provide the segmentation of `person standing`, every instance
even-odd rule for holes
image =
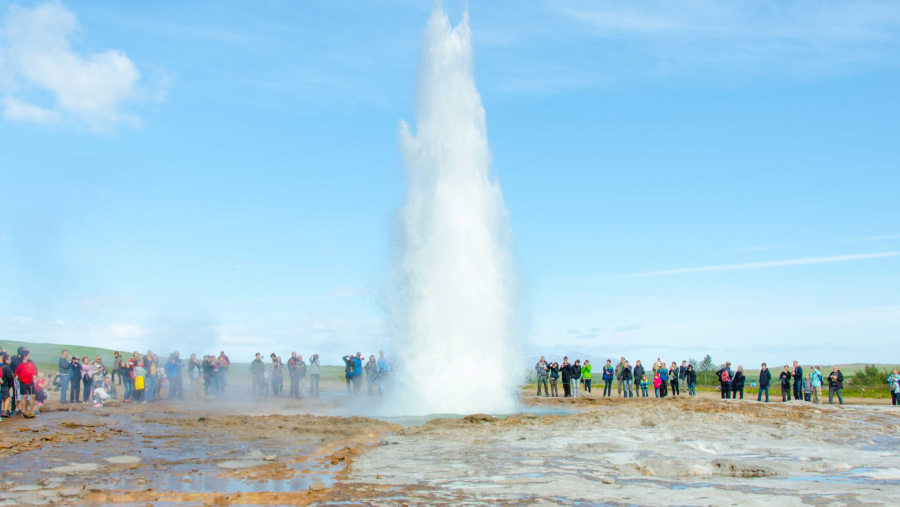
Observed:
[[[225,389],[227,381],[227,373],[230,366],[230,360],[223,349],[216,361],[218,366],[217,370],[216,381],[219,394],[223,393]]]
[[[694,369],[692,364],[688,364],[686,370],[686,374],[685,374],[688,393],[690,397],[696,396],[696,372]]]
[[[633,373],[632,369],[627,360],[624,363],[622,371],[623,389],[623,397],[633,397],[633,392],[632,388],[633,382]]]
[[[319,357],[318,354],[312,354],[310,357],[309,371],[310,377],[310,382],[309,395],[315,397],[319,397],[319,389],[320,367]]]
[[[655,397],[660,399],[660,391],[662,386],[665,385],[662,381],[660,374],[661,370],[657,370],[654,374],[653,384],[655,391]]]
[[[900,405],[900,397],[898,397],[897,392],[900,391],[900,372],[896,367],[886,380],[889,385],[889,388],[891,395],[892,406],[896,406]]]
[[[82,366],[80,360],[77,355],[73,355],[71,359],[71,376],[72,376],[70,384],[69,403],[80,403],[80,392],[82,372]]]
[[[11,401],[12,391],[15,381],[15,374],[10,365],[10,357],[8,353],[4,352],[0,354],[0,417],[12,417]]]
[[[563,364],[560,368],[561,378],[563,386],[564,393],[564,397],[571,397],[571,382],[572,366],[568,362],[568,358],[564,356],[563,360]]]
[[[548,385],[549,369],[546,361],[545,356],[541,356],[539,361],[536,364],[534,368],[537,374],[537,396],[541,396],[541,387],[543,384],[544,396],[548,397]]]
[[[347,391],[348,395],[352,395],[352,389],[351,385],[352,381],[352,377],[354,370],[354,357],[351,353],[350,355],[343,356],[342,360],[345,362],[345,378]]]
[[[183,366],[179,351],[175,350],[173,353],[175,368],[175,375],[168,378],[168,382],[170,382],[170,386],[174,383],[176,396],[179,400],[183,399]],[[157,391],[156,398],[159,399],[158,392],[159,386],[157,386]],[[154,356],[154,362],[158,361],[158,357]]]
[[[161,384],[160,380],[159,363],[158,359],[154,354],[152,350],[148,350],[143,359],[143,367],[146,371],[145,382],[145,387],[143,397],[143,401],[156,401],[157,386]],[[171,382],[168,389],[171,395]]]
[[[762,363],[758,381],[759,385],[758,397],[757,401],[760,402],[762,399],[763,392],[765,392],[765,402],[768,403],[769,401],[769,388],[771,380],[771,372],[767,368],[766,363]]]
[[[82,371],[81,375],[82,393],[82,397],[83,403],[90,403],[91,399],[91,391],[92,393],[91,385],[93,376],[93,372],[91,364],[87,356],[83,356],[81,361]]]
[[[737,399],[739,394],[741,401],[743,398],[743,393],[745,382],[745,377],[743,367],[739,365],[735,374],[734,378],[732,382],[732,388],[731,395],[732,399]]]
[[[360,392],[363,369],[362,356],[361,352],[357,352],[353,359],[353,375],[351,375],[351,379],[353,383],[353,390],[354,396]]]
[[[683,360],[681,365],[679,368],[679,374],[678,376],[680,384],[681,392],[686,388],[686,380],[687,364],[686,360]]]
[[[300,398],[299,373],[299,359],[296,351],[293,351],[288,361],[287,366],[290,382],[290,389],[289,396],[293,398]]]
[[[558,363],[554,361],[549,367],[549,379],[552,397],[559,397],[557,384],[559,379],[560,367]]]
[[[97,356],[94,361],[91,362],[91,370],[92,374],[91,383],[91,400],[93,397],[93,392],[96,387],[104,387],[104,381],[108,373],[106,366],[102,362],[102,356]]]
[[[791,383],[792,375],[790,371],[790,367],[787,365],[785,365],[784,369],[779,376],[780,380],[783,402],[791,401]]]
[[[585,360],[584,364],[582,367],[581,377],[584,384],[584,388],[586,393],[591,394],[592,367],[589,360]]]
[[[123,384],[123,403],[131,403],[131,395],[133,388],[133,380],[131,376],[131,369],[126,361],[120,360],[116,368],[117,375],[121,380]]]
[[[617,387],[618,395],[621,396],[623,389],[622,374],[622,370],[624,366],[625,358],[620,356],[620,362],[616,365],[615,372],[615,376]]]
[[[658,371],[660,378],[661,383],[659,387],[660,387],[660,397],[664,399],[667,395],[667,388],[669,380],[668,370],[664,362],[660,361]]]
[[[679,383],[679,379],[680,371],[678,367],[676,362],[672,361],[671,366],[669,373],[669,380],[671,387],[672,395],[676,396],[680,394]]]
[[[15,371],[15,376],[19,384],[19,392],[24,401],[19,408],[23,413],[27,414],[29,409],[34,408],[35,387],[34,383],[36,378],[38,378],[38,372],[36,367],[30,358],[30,353],[27,349],[23,349],[20,353],[22,357],[22,361]]]
[[[611,397],[611,390],[612,382],[614,375],[614,370],[611,364],[611,360],[607,360],[605,365],[603,369],[602,378],[604,385],[603,396],[607,397]]]
[[[253,395],[257,400],[262,399],[265,393],[265,381],[264,374],[265,366],[261,358],[261,354],[257,352],[253,361],[251,362],[250,367],[252,377],[253,389]]]
[[[842,395],[843,377],[842,372],[835,365],[832,372],[828,375],[829,389],[829,403],[833,405],[833,396],[836,394],[839,400],[839,404],[843,405]]]
[[[201,378],[203,374],[203,367],[196,354],[191,354],[188,366],[188,373],[192,399],[201,399],[202,395],[201,382]]]
[[[802,381],[803,383],[803,371],[802,367],[798,363],[798,361],[793,361],[793,391],[794,399],[798,400],[802,400],[803,398]]]
[[[823,381],[823,378],[819,366],[811,367],[810,375],[811,385],[811,401],[816,404],[820,403],[819,402],[819,397]]]
[[[726,399],[730,399],[730,393],[733,383],[732,385],[733,374],[730,367],[731,362],[726,362],[723,368],[718,371],[717,374],[719,378],[721,389],[721,398]]]
[[[276,356],[273,360],[271,374],[271,380],[273,396],[281,396],[283,389],[283,365],[280,356]]]
[[[72,366],[68,357],[69,353],[66,349],[62,349],[58,364],[58,376],[60,383],[60,403],[63,404],[67,403],[66,398],[66,394],[69,390],[69,385],[71,377]]]
[[[576,359],[571,369],[571,391],[573,397],[580,397],[580,388],[581,367],[580,360]]]
[[[367,385],[367,392],[369,396],[373,396],[376,391],[376,385],[378,378],[378,373],[377,362],[373,353],[364,367],[365,368]]]
[[[810,375],[811,374],[807,373],[804,375],[802,389],[803,387],[803,398],[806,402],[810,402],[811,398],[812,385],[811,382]]]
[[[637,391],[639,386],[640,381],[642,380],[646,372],[640,360],[636,360],[635,366],[633,368],[633,379],[634,383],[635,391]]]
[[[387,386],[390,380],[391,367],[390,362],[385,356],[384,351],[379,351],[379,358],[377,362],[378,372],[378,393],[382,394],[382,386],[388,387]]]

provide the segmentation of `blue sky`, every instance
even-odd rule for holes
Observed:
[[[672,360],[709,354],[738,361],[893,361],[900,327],[900,94],[900,6],[895,2],[531,2],[469,2],[479,89],[487,112],[494,171],[510,210],[521,290],[520,329],[531,351]],[[385,313],[396,221],[406,186],[397,141],[399,120],[413,118],[419,44],[431,2],[323,2],[0,2],[0,338],[161,349],[324,352],[372,351],[389,342]],[[451,20],[459,20],[463,2],[446,1]]]

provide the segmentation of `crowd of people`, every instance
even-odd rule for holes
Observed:
[[[302,355],[293,352],[285,365],[281,357],[274,353],[270,353],[268,365],[262,358],[261,353],[257,353],[250,365],[252,381],[252,391],[254,399],[264,399],[270,396],[283,396],[285,380],[284,373],[287,368],[289,387],[288,397],[301,398],[305,396],[318,397],[320,392],[320,377],[321,367],[318,353],[310,355],[308,365],[304,360]],[[389,380],[391,367],[382,350],[377,361],[374,355],[370,355],[368,362],[363,363],[363,357],[361,352],[344,356],[346,385],[348,394],[355,395],[360,392],[363,377],[365,373],[368,395],[382,394],[381,387]]]
[[[667,363],[658,358],[648,370],[638,359],[633,365],[622,356],[616,365],[612,366],[612,360],[606,360],[600,371],[603,384],[602,397],[611,397],[613,381],[619,397],[649,397],[651,389],[657,399],[684,394],[696,397],[697,373],[693,365],[683,360],[680,365],[676,362]],[[560,383],[565,397],[585,396],[592,393],[592,377],[594,373],[590,361],[577,359],[570,364],[568,357],[563,357],[562,363],[547,361],[545,355],[533,366],[537,376],[537,396],[558,397]],[[837,397],[839,404],[843,404],[843,374],[837,366],[825,377],[818,366],[810,367],[807,374],[795,360],[792,368],[786,364],[779,377],[783,402],[797,399],[819,404],[823,386],[827,383],[829,404]],[[724,399],[743,399],[747,380],[742,365],[732,370],[731,363],[727,362],[714,372],[719,385],[720,396]],[[759,388],[757,400],[768,402],[772,374],[763,362],[756,384]],[[886,381],[889,385],[893,405],[900,405],[900,374],[896,368]]]

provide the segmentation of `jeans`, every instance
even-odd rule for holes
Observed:
[[[319,374],[310,374],[310,386],[309,391],[311,396],[319,397]]]
[[[694,382],[689,382],[687,388],[688,386],[688,394],[691,396],[696,396],[696,390],[695,392],[696,383]]]
[[[571,386],[572,394],[575,398],[580,396],[580,384],[579,379],[571,379]]]
[[[900,394],[899,396],[897,392],[891,391],[892,406],[896,405],[900,405]]]
[[[69,400],[70,403],[75,402],[80,402],[80,377],[72,379],[70,383],[70,387]]]
[[[648,397],[648,387],[642,385],[641,388],[643,397],[645,398]]]
[[[603,379],[604,383],[604,387],[603,396],[611,396],[611,389],[612,381],[607,379]]]
[[[654,388],[655,392],[655,397],[658,398],[660,397],[660,388],[656,387]]]
[[[60,381],[60,402],[65,404],[66,400],[66,394],[69,390],[70,374],[67,373],[65,374],[60,373],[58,377]]]
[[[154,397],[155,389],[157,381],[157,375],[147,375],[145,378],[145,401],[153,401]]]
[[[632,381],[630,380],[624,380],[623,397],[633,397],[632,385]]]
[[[133,389],[133,380],[127,377],[123,380],[124,386],[124,393],[123,400],[130,400]]]
[[[617,378],[616,380],[617,386],[617,390],[619,395],[621,395],[622,394],[623,382],[621,378]]]
[[[783,402],[790,401],[791,399],[791,388],[789,384],[788,385],[784,384],[781,384],[781,390],[782,394]]]
[[[795,380],[793,384],[793,391],[794,399],[799,400],[803,400],[802,380]]]
[[[83,390],[82,399],[86,402],[90,401],[92,397],[91,395],[92,385],[92,379],[88,377],[82,377]]]
[[[819,402],[819,395],[820,387],[818,386],[812,386],[812,389],[810,394],[811,396],[811,401],[816,404],[820,403]]]
[[[677,379],[672,379],[670,382],[672,394],[674,396],[678,396],[676,395],[680,394],[679,384]]]
[[[537,396],[541,396],[541,388],[543,384],[544,397],[548,396],[548,380],[546,376],[539,376],[537,384]]]
[[[557,383],[558,379],[556,378],[550,378],[551,396],[554,397],[558,397],[558,390]]]
[[[731,382],[722,382],[721,385],[721,397],[724,399],[729,399],[732,385]]]
[[[743,386],[740,387],[732,389],[732,393],[731,395],[732,399],[737,399],[739,395],[741,400],[743,399]]]
[[[762,399],[763,392],[765,392],[765,400],[768,404],[769,400],[769,387],[770,386],[766,385],[764,386],[760,386],[758,394],[758,398],[757,401],[761,401]]]
[[[843,404],[842,395],[842,387],[829,387],[829,403],[833,405],[833,396],[836,394],[838,398],[841,405]]]
[[[591,383],[592,379],[588,378],[586,379],[584,379],[584,388],[587,393],[591,393]]]

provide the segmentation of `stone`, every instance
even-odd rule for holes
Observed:
[[[25,492],[36,491],[42,489],[42,486],[38,485],[18,485],[9,489],[10,492]]]
[[[327,488],[327,485],[322,481],[315,481],[309,486],[309,490],[314,491],[319,491],[323,490]]]
[[[85,473],[95,471],[100,468],[100,465],[95,463],[70,463],[70,464],[48,469],[52,473],[72,474]]]
[[[612,478],[608,477],[604,477],[601,481],[605,484],[614,484],[615,482],[616,481]]]
[[[60,497],[67,498],[71,498],[78,497],[82,495],[82,490],[79,489],[66,487],[67,488],[60,488],[57,492]]]
[[[271,455],[265,455],[263,458],[264,461],[268,461],[270,462],[275,461],[277,460],[277,456],[273,454]]]

